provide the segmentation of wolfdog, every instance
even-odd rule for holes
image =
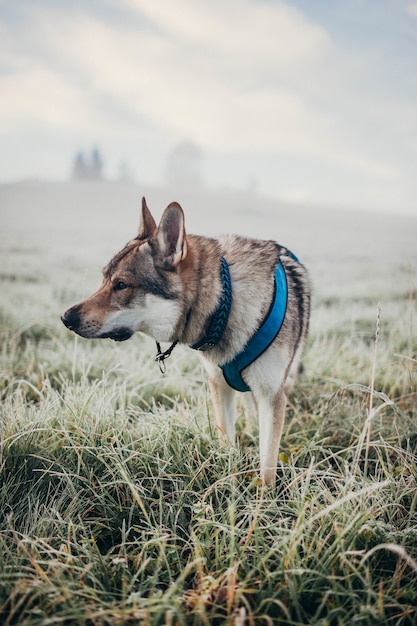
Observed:
[[[264,485],[275,485],[278,453],[285,417],[286,393],[291,390],[300,366],[300,360],[308,329],[310,310],[310,284],[307,270],[291,251],[273,241],[253,239],[234,235],[216,239],[186,234],[184,214],[180,205],[174,202],[167,206],[157,226],[143,197],[138,235],[117,254],[103,270],[103,281],[97,292],[66,311],[62,317],[64,325],[84,338],[108,338],[118,341],[128,340],[138,330],[156,339],[158,361],[161,367],[178,342],[187,344],[199,353],[206,368],[219,434],[234,443],[236,418],[235,391],[252,392],[257,408],[259,424],[260,472]],[[168,342],[172,345],[162,353],[159,342]]]

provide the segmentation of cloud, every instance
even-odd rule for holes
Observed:
[[[175,4],[168,0],[161,0],[156,3],[150,3],[145,0],[123,0],[126,6],[142,13],[167,35],[189,47],[194,46],[198,49],[203,49],[221,60],[226,68],[237,66],[246,70],[257,67],[261,62],[265,67],[284,68],[288,65],[304,61],[325,50],[328,43],[328,36],[324,29],[317,24],[306,19],[300,11],[282,2],[262,2],[250,0],[213,0],[209,3],[178,0]]]
[[[217,0],[210,4],[179,0],[177,5],[163,0],[157,3],[149,3],[138,0],[124,0],[124,5],[135,8],[132,16],[133,28],[114,24],[81,10],[65,11],[55,7],[42,7],[27,6],[27,16],[32,26],[28,44],[21,41],[16,45],[10,37],[7,46],[19,54],[22,46],[36,57],[44,47],[43,62],[56,67],[63,58],[66,72],[74,66],[94,87],[108,89],[113,85],[123,89],[122,95],[131,88],[134,94],[148,88],[157,89],[156,98],[160,95],[158,85],[170,87],[177,82],[187,92],[193,92],[194,86],[190,79],[196,80],[198,86],[207,85],[204,96],[216,97],[214,89],[222,86],[231,89],[244,87],[253,88],[271,72],[275,75],[294,70],[294,64],[311,61],[314,56],[324,51],[327,38],[323,29],[306,21],[299,12],[281,3],[273,4],[243,0],[222,3]],[[144,14],[153,27],[148,29],[134,19]],[[20,33],[25,40],[29,32],[25,30]],[[47,47],[52,54],[47,55]]]
[[[104,100],[118,100],[125,109],[151,126],[173,136],[190,136],[208,149],[223,151],[274,149],[322,153],[329,127],[325,116],[313,110],[297,91],[286,86],[284,79],[296,66],[299,72],[311,68],[312,59],[319,60],[330,45],[324,30],[306,20],[301,13],[283,4],[239,2],[205,4],[179,0],[180,6],[168,2],[148,3],[141,0],[124,0],[139,13],[143,13],[154,28],[119,28],[83,13],[64,14],[57,10],[33,11],[32,18],[38,38],[37,47],[47,41],[52,68],[28,68],[26,74],[7,82],[4,89],[14,94],[20,82],[20,97],[24,103],[33,96],[34,104],[29,116],[44,124],[83,125],[106,127]],[[97,109],[91,116],[81,109],[83,100]],[[122,131],[124,119],[110,120],[118,132]],[[24,112],[17,107],[14,116],[17,121]],[[13,101],[4,103],[8,109],[15,107]],[[58,71],[65,66],[65,76]]]
[[[415,2],[407,7],[407,12],[412,15],[416,17],[417,17],[417,2]]]
[[[143,126],[172,138],[191,137],[206,149],[221,152],[259,152],[264,150],[297,153],[339,161],[343,167],[361,172],[373,178],[398,175],[395,168],[364,144],[358,123],[362,118],[364,127],[374,116],[374,103],[369,103],[354,82],[356,58],[344,56],[326,31],[299,11],[281,2],[255,2],[251,0],[205,3],[181,0],[174,4],[168,0],[151,3],[141,0],[123,0],[131,12],[132,26],[122,28],[83,13],[38,15],[38,31],[53,49],[53,55],[73,67],[73,74],[82,77],[81,89],[94,92],[97,107],[96,124],[108,125],[102,103],[107,99],[117,100],[134,117],[143,121]],[[113,132],[136,133],[123,117],[111,120]],[[366,66],[366,59],[361,57],[362,68]]]
[[[15,128],[27,127],[34,124],[53,129],[74,127],[80,124],[87,125],[91,120],[91,116],[80,91],[72,86],[60,73],[38,65],[32,65],[25,69],[3,77],[0,84],[0,98],[2,110],[0,121],[0,128],[3,132],[10,133]]]

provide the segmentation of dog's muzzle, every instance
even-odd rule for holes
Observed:
[[[81,316],[78,311],[78,307],[75,306],[65,312],[61,319],[64,324],[68,329],[73,331],[83,337],[88,338],[108,338],[120,342],[129,339],[133,334],[132,330],[126,327],[117,327],[105,333],[96,333],[94,325],[90,325],[90,327],[83,325]]]

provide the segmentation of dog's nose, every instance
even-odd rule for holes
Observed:
[[[77,328],[80,322],[80,317],[78,312],[75,307],[68,309],[61,317],[61,320],[68,329],[73,330]]]

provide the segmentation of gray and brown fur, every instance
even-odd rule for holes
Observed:
[[[221,256],[225,258],[229,266],[232,285],[232,300],[230,314],[225,331],[218,343],[207,351],[199,353],[207,370],[219,434],[235,442],[235,391],[227,385],[219,366],[231,360],[242,350],[261,324],[270,307],[274,289],[274,275],[279,257],[286,272],[288,287],[288,305],[281,331],[268,349],[242,373],[245,382],[250,387],[257,405],[259,421],[261,475],[265,484],[274,485],[278,453],[284,422],[287,389],[291,388],[297,374],[309,322],[310,306],[310,288],[307,269],[286,253],[286,249],[273,242],[228,235],[218,239],[186,234],[183,211],[177,202],[168,206],[157,226],[143,198],[139,234],[104,267],[102,285],[96,293],[68,310],[61,318],[67,327],[85,338],[110,338],[121,342],[137,331],[145,332],[160,342],[196,343],[204,336],[222,292],[219,268]]]

